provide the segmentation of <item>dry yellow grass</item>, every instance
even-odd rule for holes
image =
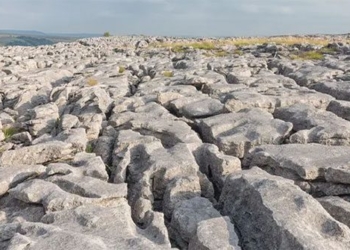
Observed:
[[[269,44],[273,43],[279,45],[283,45],[306,44],[323,46],[338,41],[334,38],[316,37],[311,37],[285,36],[280,37],[263,37],[241,38],[235,38],[223,39],[217,40],[209,39],[202,41],[198,41],[191,39],[179,42],[169,43],[155,43],[151,44],[151,47],[166,48],[170,49],[174,52],[180,53],[185,52],[191,48],[204,50],[208,51],[217,50],[226,45],[233,45],[238,47],[245,46],[262,44],[269,43]],[[349,43],[350,41],[349,39],[342,41]]]
[[[311,51],[302,51],[291,53],[289,57],[294,60],[322,60],[324,59],[326,54],[332,54],[337,52],[337,50],[333,48],[323,47],[323,48]]]
[[[91,77],[87,79],[87,84],[90,86],[94,86],[98,84],[98,81],[94,78]]]
[[[173,77],[174,75],[175,74],[171,71],[165,71],[162,73],[164,77]]]
[[[120,74],[124,73],[125,69],[125,67],[124,66],[120,66],[119,68],[119,72]]]
[[[291,54],[290,57],[291,59],[296,60],[322,60],[324,59],[324,55],[321,52],[317,51],[307,51],[309,52],[304,52],[297,54]]]
[[[319,45],[323,46],[328,44],[329,43],[333,42],[333,40],[331,39],[327,39],[319,37],[298,37],[289,36],[285,37],[269,37],[263,38],[265,37],[257,38],[248,38],[230,39],[227,43],[239,46],[253,45],[255,44],[274,43],[280,45],[306,44]]]

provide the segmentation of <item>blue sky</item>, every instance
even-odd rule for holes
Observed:
[[[298,34],[333,33],[350,33],[350,0],[217,0],[213,1],[207,0],[0,0],[0,29],[38,30],[43,32],[64,33],[102,33],[109,30],[112,34],[181,35],[200,36],[234,36]]]

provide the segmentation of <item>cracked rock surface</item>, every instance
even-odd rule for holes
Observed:
[[[131,36],[83,39],[75,42],[36,47],[0,47],[0,249],[13,250],[185,249],[192,250],[244,250],[279,249],[350,250],[350,45],[343,43],[330,44],[323,60],[294,60],[288,54],[321,49],[314,45],[257,45],[227,46],[222,57],[213,52],[189,46],[183,50],[168,49],[164,44],[186,43],[187,39]]]

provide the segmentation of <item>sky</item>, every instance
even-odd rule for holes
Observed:
[[[114,35],[140,34],[149,35],[188,36],[260,36],[298,34],[314,34],[325,33],[329,34],[344,33],[350,33],[350,0],[0,0],[0,29],[36,30],[48,33],[103,33],[107,31]]]

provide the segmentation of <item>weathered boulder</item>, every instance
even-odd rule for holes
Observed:
[[[0,227],[7,224],[22,222],[26,221],[31,222],[40,222],[42,217],[45,215],[45,211],[42,205],[38,204],[31,204],[23,202],[9,195],[6,195],[0,198]],[[0,243],[3,235],[1,230],[0,235]],[[1,247],[1,242],[0,245]]]
[[[241,174],[233,175],[226,180],[224,188],[220,198],[223,208],[223,214],[228,215],[239,229],[241,236],[242,248],[247,249],[346,249],[349,248],[350,240],[350,231],[348,227],[332,218],[322,206],[316,200],[296,186],[289,180],[279,177],[273,176],[258,168],[243,171]]]
[[[206,174],[210,180],[214,183],[219,190],[223,187],[226,177],[230,174],[236,172],[241,171],[241,162],[238,158],[233,156],[227,155],[219,151],[219,150],[215,145],[209,144],[203,144],[194,151],[194,155],[202,173]]]
[[[199,197],[195,197],[188,200],[183,201],[176,207],[172,216],[171,223],[171,227],[175,230],[177,237],[175,240],[181,244],[181,241],[188,242],[195,237],[198,225],[199,222],[204,221],[209,219],[221,217],[220,213],[214,208],[211,202],[204,198]]]
[[[97,114],[101,113],[104,114],[108,112],[111,108],[112,100],[108,93],[105,90],[98,86],[94,86],[92,87],[88,87],[80,89],[74,93],[75,94],[69,99],[69,103],[72,103],[67,107],[70,111],[69,113],[73,115],[78,115],[86,113],[93,113]]]
[[[289,138],[292,143],[319,143],[329,145],[350,145],[350,122],[339,117],[331,112],[318,109],[308,105],[302,104],[296,104],[289,107],[281,108],[277,109],[274,113],[274,117],[285,121],[293,123],[293,130],[298,131]]]
[[[237,113],[223,114],[200,120],[198,124],[201,134],[205,141],[216,144],[219,148],[221,150],[227,154],[242,158],[248,151],[252,147],[265,144],[280,144],[288,135],[292,128],[292,124],[288,122],[283,122],[282,120],[274,119],[270,113],[257,109],[246,109]]]
[[[5,194],[8,190],[9,189],[30,178],[36,177],[45,172],[45,167],[41,165],[17,165],[19,164],[14,165],[0,166],[0,197]]]
[[[25,124],[30,127],[29,128],[30,133],[34,136],[40,136],[46,133],[51,133],[58,124],[59,112],[57,105],[54,103],[49,103],[47,104],[38,106],[33,109],[28,111],[28,115],[31,119]]]
[[[327,111],[329,111],[346,120],[350,121],[350,102],[346,101],[334,100],[330,102],[327,108]]]
[[[61,117],[60,121],[60,125],[62,130],[65,130],[79,127],[80,122],[79,121],[78,117],[70,114],[65,114]]]
[[[57,249],[61,250],[68,249],[87,249],[91,250],[102,249],[170,249],[170,243],[167,239],[166,230],[164,225],[158,231],[154,230],[156,220],[143,230],[139,228],[131,221],[130,208],[124,198],[107,202],[105,205],[87,205],[78,207],[74,209],[55,212],[45,215],[42,219],[42,223],[30,223],[28,222],[5,225],[0,231],[7,235],[6,240],[10,240],[9,249],[14,250],[21,246],[31,249],[37,249],[42,250],[47,249],[48,245],[53,246]]]
[[[195,237],[191,239],[188,248],[190,250],[214,250],[218,249],[237,250],[241,249],[238,244],[239,244],[239,240],[234,228],[233,224],[231,223],[229,218],[225,216],[226,217],[219,217],[202,221],[197,224],[197,229]]]
[[[59,160],[71,159],[75,151],[72,146],[72,144],[62,142],[58,141],[48,141],[50,142],[42,143],[26,147],[16,149],[3,152],[0,158],[0,164],[5,165],[9,165],[22,164],[31,165],[47,163]]]
[[[278,175],[295,180],[317,180],[315,179],[325,180],[329,182],[349,184],[350,158],[350,148],[346,146],[339,146],[335,147],[318,144],[306,144],[302,145],[296,144],[287,144],[283,145],[266,145],[253,148],[246,157],[243,162],[243,166],[258,166],[275,175]]]
[[[328,212],[331,215],[338,221],[343,223],[349,227],[350,225],[350,203],[347,201],[339,197],[333,196],[327,196],[329,197],[324,197],[316,199],[321,203],[321,204]]]
[[[200,118],[212,116],[219,114],[223,112],[224,105],[219,101],[214,99],[207,98],[201,100],[192,102],[187,104],[182,107],[181,112],[185,117],[192,118]]]
[[[77,129],[73,129],[65,130],[58,134],[54,139],[55,140],[63,141],[63,142],[71,144],[73,148],[75,148],[77,152],[80,152],[85,151],[88,141],[88,139],[84,128],[75,128]]]
[[[180,203],[185,200],[188,200],[192,198],[201,196],[201,190],[199,178],[196,176],[191,176],[185,177],[176,178],[167,185],[163,198],[163,207],[162,209],[166,217],[170,218],[176,205]]]
[[[119,190],[116,192],[111,192],[107,195],[103,195],[109,190],[104,190],[105,187],[99,188],[103,193],[96,195],[97,190],[91,191],[91,185],[84,183],[76,187],[77,191],[73,190],[65,191],[58,186],[50,182],[38,179],[34,179],[20,184],[8,191],[11,196],[24,202],[29,203],[42,204],[47,212],[57,211],[75,208],[84,204],[100,204],[112,199],[121,198],[126,196],[126,192],[125,185],[121,184],[117,184],[120,186],[115,186],[115,190]],[[62,178],[62,181],[56,180],[63,186],[67,187],[69,183],[69,176],[64,183],[65,178]],[[84,196],[74,194],[74,191],[86,195]],[[93,184],[98,183],[98,179],[96,179],[95,183],[92,181]],[[101,180],[99,182],[103,183]]]
[[[299,186],[301,189],[310,194],[314,197],[334,196],[341,195],[349,195],[350,193],[350,185],[346,184],[333,183],[322,181],[295,181],[295,184]]]
[[[325,82],[317,83],[311,87],[317,91],[328,94],[340,100],[350,101],[350,83],[349,81],[346,81],[342,82]]]
[[[287,75],[289,77],[293,79],[300,85],[309,87],[320,81],[324,80],[328,80],[340,75],[344,72],[340,70],[331,69],[324,67],[319,66],[309,65],[306,64],[298,69],[294,72]]]
[[[109,124],[116,128],[131,129],[145,135],[151,135],[161,140],[163,145],[166,147],[171,147],[179,143],[201,143],[201,140],[195,132],[185,123],[172,115],[164,108],[158,104],[154,103],[150,103],[142,107],[138,108],[133,112],[125,112],[113,115],[110,119]]]

